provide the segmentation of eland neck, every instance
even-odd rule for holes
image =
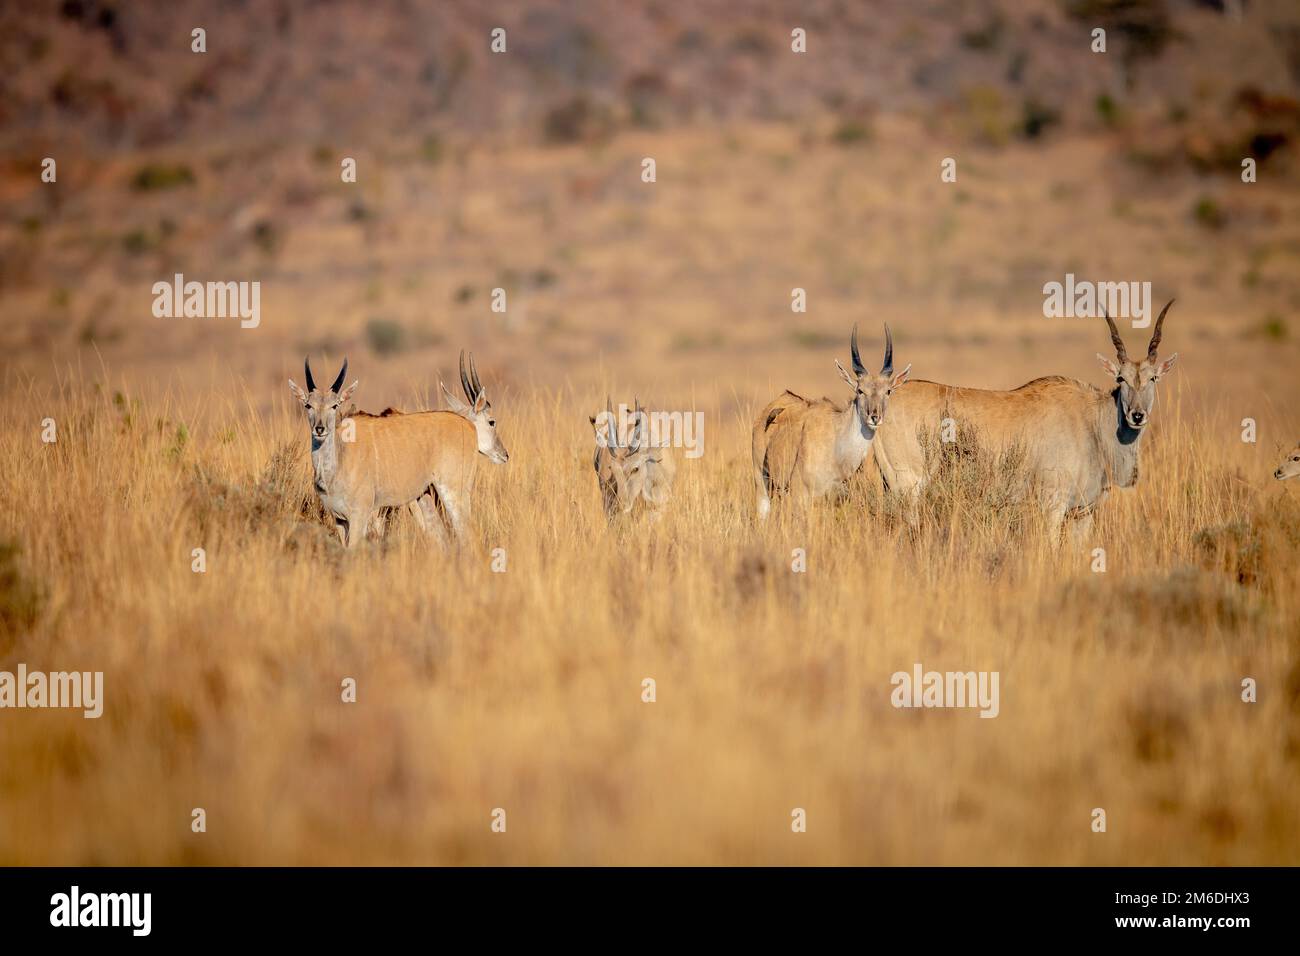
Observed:
[[[1118,487],[1132,487],[1138,480],[1140,443],[1143,434],[1149,426],[1139,429],[1132,428],[1124,418],[1120,400],[1120,390],[1117,386],[1108,395],[1106,399],[1098,404],[1098,427],[1099,444],[1105,457],[1105,466],[1111,485]]]
[[[876,430],[870,428],[862,422],[857,410],[856,402],[850,401],[845,410],[839,413],[837,422],[834,454],[837,463],[844,475],[850,475],[860,467],[868,452]]]
[[[311,458],[317,492],[328,492],[339,469],[339,448],[338,429],[336,428],[321,439],[312,436]]]

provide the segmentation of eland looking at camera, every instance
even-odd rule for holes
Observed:
[[[349,549],[357,547],[380,508],[409,507],[424,531],[441,537],[442,515],[456,540],[464,537],[478,457],[503,464],[510,458],[496,431],[496,420],[472,359],[461,353],[460,366],[464,403],[439,383],[451,410],[374,415],[347,409],[358,383],[345,387],[347,360],[329,389],[318,388],[305,362],[306,391],[290,380],[290,390],[303,405],[309,426],[315,489],[325,510],[334,517],[341,538]]]

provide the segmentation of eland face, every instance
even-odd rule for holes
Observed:
[[[346,358],[334,383],[326,391],[316,387],[308,361],[303,361],[307,388],[306,392],[290,379],[289,385],[294,395],[304,407],[314,448],[335,432],[340,416],[340,409],[353,395],[357,387],[357,381],[344,390],[343,386],[348,366]]]
[[[863,427],[873,432],[884,423],[889,400],[893,390],[905,382],[911,369],[911,364],[895,375],[893,371],[892,335],[886,323],[885,328],[886,343],[883,364],[880,372],[872,373],[864,365],[859,354],[856,324],[853,329],[851,337],[851,359],[853,367],[852,375],[836,360],[836,366],[846,383],[855,390],[853,402],[859,419]]]
[[[589,416],[596,442],[593,464],[598,480],[607,517],[630,513],[639,500],[654,510],[666,504],[671,496],[675,466],[668,448],[655,446],[648,437],[646,423],[647,417],[638,400],[634,400],[633,426],[625,444],[620,444],[619,430],[611,402],[607,397],[607,409],[598,415]]]
[[[1273,476],[1278,480],[1285,480],[1300,476],[1300,443],[1298,443],[1287,455],[1275,471]]]
[[[1142,429],[1149,423],[1156,399],[1156,383],[1173,368],[1178,356],[1177,352],[1162,362],[1158,359],[1157,352],[1161,337],[1164,318],[1174,301],[1170,300],[1158,316],[1146,357],[1135,363],[1127,357],[1126,348],[1112,319],[1106,314],[1113,344],[1116,350],[1116,362],[1099,353],[1098,357],[1106,371],[1115,377],[1118,392],[1117,399],[1121,416],[1128,427],[1136,431]]]
[[[462,402],[440,383],[441,389],[450,409],[464,418],[475,427],[477,451],[494,463],[503,464],[509,461],[509,454],[496,431],[497,424],[484,388],[479,379],[472,355],[469,356],[467,369],[465,353],[462,349],[460,357],[460,373],[462,386],[467,402]]]

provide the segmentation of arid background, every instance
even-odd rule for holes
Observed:
[[[1111,0],[994,2],[132,3],[71,0],[0,7],[0,669],[104,670],[105,714],[0,710],[0,864],[403,863],[1300,864],[1300,486],[1270,476],[1300,434],[1300,11],[1294,4]],[[1102,322],[1042,317],[1042,286],[1071,272],[1083,279],[1152,281],[1157,305],[1175,295],[1161,354],[1180,353],[1144,442],[1140,485],[1108,500],[1086,548],[1051,549],[1036,518],[969,473],[937,486],[915,534],[867,480],[847,500],[755,526],[748,438],[753,415],[782,389],[847,398],[835,370],[855,321],[875,361],[885,320],[915,377],[1004,389],[1048,373],[1108,384],[1094,353],[1110,351]],[[461,347],[473,349],[512,460],[481,468],[471,540],[455,555],[431,550],[408,520],[349,555],[311,512],[307,429],[285,383],[309,353],[321,381],[348,355],[362,408],[430,408]],[[591,465],[591,415],[606,397],[705,412],[705,455],[680,466],[676,499],[662,520],[606,523]],[[1002,713],[894,710],[888,677],[920,660],[928,670],[999,670]],[[262,322],[153,317],[151,285],[178,272],[198,281],[261,281]],[[489,53],[491,28],[507,29],[507,53]],[[807,29],[808,53],[790,52],[791,28]],[[358,680],[358,703],[340,702],[342,678]],[[1107,53],[1089,51],[1095,25],[1108,29]],[[791,313],[791,288],[807,289],[808,312]],[[340,182],[342,158],[357,159],[358,182]],[[808,573],[789,571],[794,547],[807,549]],[[1240,701],[1242,678],[1258,681],[1258,703]],[[944,157],[957,159],[958,182],[939,181]],[[192,28],[207,30],[207,53],[190,52]],[[57,183],[40,181],[42,158],[57,159]],[[190,832],[192,808],[207,810],[207,833]],[[506,548],[508,571],[490,571],[491,549]],[[1240,180],[1245,156],[1258,159],[1258,182]],[[489,310],[494,287],[507,289],[507,313]],[[790,832],[794,807],[808,811],[807,833]],[[1090,831],[1092,808],[1107,810],[1107,833]],[[1107,572],[1093,573],[1091,547],[1106,548]],[[207,550],[207,573],[190,571],[194,547]],[[642,158],[656,159],[657,182],[641,182]],[[507,833],[489,830],[496,807],[508,811]]]

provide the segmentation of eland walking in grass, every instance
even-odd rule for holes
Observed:
[[[892,393],[906,382],[911,365],[894,374],[892,335],[886,324],[884,360],[880,372],[870,373],[860,358],[856,324],[851,335],[852,374],[836,360],[835,364],[846,384],[853,390],[852,400],[842,406],[827,398],[812,401],[787,390],[762,410],[752,430],[752,456],[757,493],[757,512],[760,519],[768,517],[772,499],[789,495],[806,501],[838,491],[862,465],[881,426],[885,421]]]
[[[1131,488],[1138,480],[1140,443],[1150,424],[1159,382],[1174,367],[1177,353],[1162,361],[1158,356],[1164,320],[1173,300],[1159,314],[1145,357],[1133,362],[1113,320],[1105,313],[1116,360],[1098,354],[1101,364],[1115,382],[1108,390],[1061,376],[1038,378],[1010,391],[957,387],[916,379],[895,400],[888,423],[881,430],[871,451],[887,487],[908,497],[912,504],[929,477],[922,433],[940,434],[947,421],[973,427],[982,445],[999,454],[1017,446],[1024,455],[1026,478],[1035,486],[1056,542],[1067,518],[1076,519],[1075,532],[1086,533],[1095,511],[1111,488]]]
[[[347,360],[329,389],[317,388],[309,364],[305,363],[306,391],[290,380],[291,391],[303,405],[309,425],[315,489],[325,510],[334,517],[341,539],[349,549],[356,547],[382,508],[408,507],[425,531],[440,537],[443,515],[454,539],[463,539],[470,513],[472,489],[479,455],[500,464],[510,457],[496,432],[496,421],[472,359],[460,358],[461,381],[466,400],[462,402],[440,384],[451,410],[403,414],[391,409],[380,415],[349,411],[348,404],[359,383],[345,387]]]

